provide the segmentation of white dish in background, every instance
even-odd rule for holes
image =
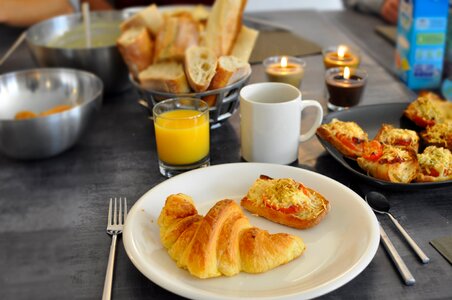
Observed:
[[[376,253],[379,242],[379,229],[376,217],[361,197],[345,186],[325,176],[303,169],[282,165],[258,163],[234,163],[213,166],[188,172],[167,180],[151,189],[136,202],[129,212],[123,234],[123,238],[126,251],[133,264],[150,280],[169,291],[188,298],[205,299],[307,299],[323,295],[336,289],[350,281],[366,268]],[[303,238],[307,248],[302,256],[287,264],[261,274],[253,274],[241,273],[235,276],[206,279],[199,279],[191,275],[186,270],[178,268],[160,242],[157,219],[168,195],[175,193],[184,193],[193,197],[198,211],[203,215],[219,200],[228,198],[240,201],[252,184],[262,174],[277,178],[290,177],[318,191],[330,201],[331,210],[320,224],[308,230],[296,230],[252,215],[245,211],[252,225],[265,229],[272,233],[285,232],[297,235]]]

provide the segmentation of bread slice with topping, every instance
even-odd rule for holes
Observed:
[[[316,191],[290,178],[274,179],[265,175],[261,175],[250,188],[247,194],[241,201],[241,205],[250,212],[258,215],[277,223],[300,229],[306,229],[318,224],[326,215],[330,209],[329,201]]]

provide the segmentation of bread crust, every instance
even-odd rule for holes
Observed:
[[[202,92],[206,90],[211,83],[212,79],[216,73],[217,67],[217,58],[212,50],[206,47],[192,46],[186,50],[185,59],[185,72],[187,76],[188,81],[192,89],[197,92]]]
[[[360,156],[357,160],[358,165],[371,176],[383,180],[398,183],[409,183],[415,179],[419,169],[419,165],[416,152],[410,148],[399,148],[389,145],[383,145],[383,155],[376,160],[370,160]]]
[[[249,192],[241,201],[241,206],[243,207],[253,214],[261,216],[267,219],[280,224],[299,229],[305,229],[313,227],[321,222],[330,210],[330,204],[328,200],[324,198],[321,194],[310,188],[302,186],[308,191],[308,196],[313,202],[318,203],[321,208],[313,214],[310,214],[306,217],[301,217],[301,215],[296,213],[287,213],[265,205],[262,201],[259,204],[259,199],[252,199]],[[261,175],[259,179],[264,180],[271,180],[273,179],[265,175]]]
[[[152,4],[147,7],[136,14],[124,21],[120,25],[120,30],[123,32],[130,28],[135,27],[145,27],[154,38],[163,25],[163,17],[155,4]]]
[[[151,65],[146,69],[138,74],[139,80],[142,87],[153,90],[170,93],[186,93],[190,91],[190,89],[182,65],[174,62],[169,63],[163,63]],[[175,74],[164,74],[157,72],[152,71],[158,69],[161,70],[165,68],[177,69],[176,70]]]
[[[139,73],[148,67],[153,62],[153,58],[154,44],[146,29],[146,28],[132,28],[123,32],[118,39],[116,43],[119,50],[129,70],[136,79]]]

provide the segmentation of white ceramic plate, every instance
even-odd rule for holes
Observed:
[[[325,176],[306,170],[289,166],[257,163],[234,163],[213,166],[184,173],[157,185],[141,197],[131,209],[128,215],[123,234],[124,245],[129,258],[138,269],[153,282],[172,292],[185,297],[199,299],[306,299],[320,296],[336,289],[356,277],[370,262],[376,253],[379,242],[379,231],[376,217],[361,197],[345,186]],[[299,230],[280,225],[245,212],[250,219],[251,224],[273,233],[286,232],[302,237],[307,247],[305,254],[289,263],[262,274],[253,274],[241,273],[232,277],[223,277],[208,279],[199,279],[190,275],[188,271],[178,268],[160,242],[157,220],[167,196],[174,193],[184,193],[193,197],[199,212],[204,215],[218,200],[229,198],[238,201],[245,195],[248,189],[261,173],[276,178],[290,177],[318,191],[330,201],[331,211],[319,225],[307,230]]]

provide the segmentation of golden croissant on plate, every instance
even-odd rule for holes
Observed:
[[[227,199],[217,202],[204,217],[199,215],[190,196],[183,194],[173,194],[168,197],[158,219],[161,242],[168,251],[169,255],[174,259],[179,267],[187,269],[193,275],[200,278],[218,277],[222,275],[231,276],[235,275],[242,271],[249,273],[262,273],[281,265],[287,263],[301,255],[305,249],[302,239],[296,236],[285,233],[271,234],[267,231],[251,226],[248,219],[243,213],[242,209],[235,201]]]

